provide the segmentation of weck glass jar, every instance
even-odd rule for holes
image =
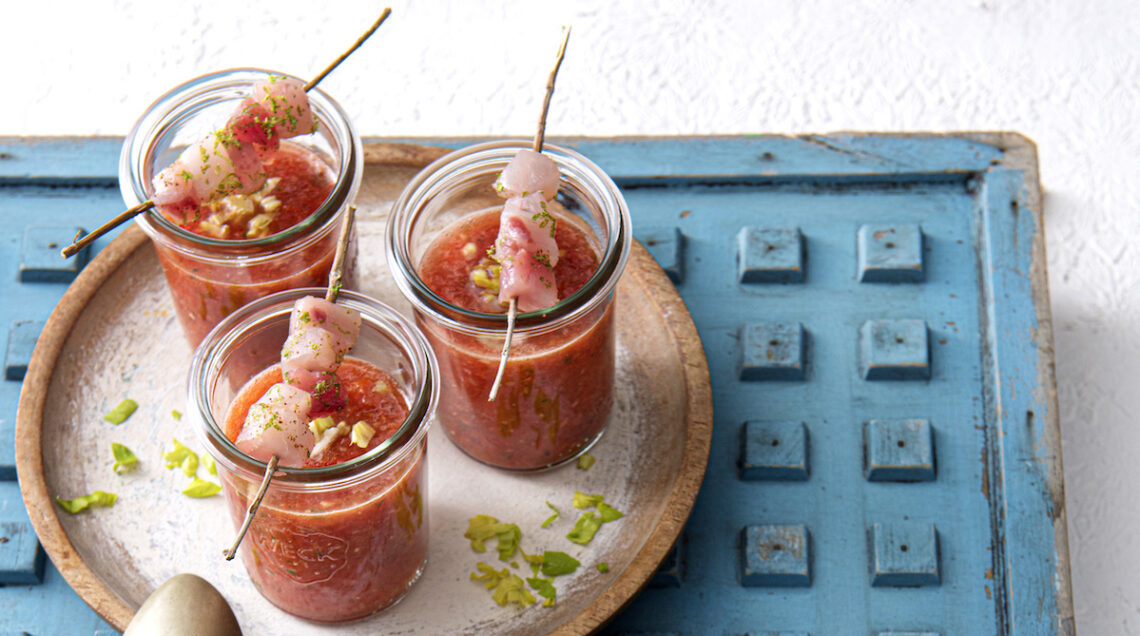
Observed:
[[[394,204],[387,231],[389,266],[401,291],[412,304],[416,320],[437,355],[441,377],[440,423],[451,440],[468,455],[491,466],[514,470],[538,470],[560,465],[587,450],[603,432],[612,412],[615,371],[614,289],[627,261],[632,241],[629,214],[620,190],[602,170],[574,150],[548,144],[542,152],[554,160],[561,174],[560,193],[547,207],[556,219],[560,259],[555,269],[560,295],[553,307],[519,314],[501,387],[494,402],[488,399],[500,360],[508,320],[504,307],[474,308],[460,300],[472,272],[485,264],[485,254],[496,237],[503,202],[492,188],[497,176],[520,149],[530,147],[530,141],[503,141],[476,145],[453,152],[428,166],[409,182]]]
[[[222,318],[248,302],[285,289],[326,284],[335,251],[338,223],[354,200],[362,180],[363,160],[361,141],[343,109],[317,87],[306,92],[317,123],[317,131],[283,140],[278,147],[257,148],[269,178],[264,189],[256,194],[206,203],[189,214],[154,208],[137,216],[135,221],[153,241],[174,301],[176,313],[192,346],[196,345]],[[205,75],[175,87],[152,104],[127,135],[120,158],[120,188],[127,207],[149,200],[155,195],[154,176],[205,135],[223,128],[256,81],[287,75],[260,69],[233,69]],[[234,238],[217,229],[235,215],[257,215],[263,208],[288,227],[267,226],[274,232],[250,232]]]

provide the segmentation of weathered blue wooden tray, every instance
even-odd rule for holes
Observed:
[[[1033,145],[1015,134],[965,134],[566,140],[613,175],[628,199],[638,236],[675,281],[701,333],[712,375],[716,421],[708,474],[683,538],[647,589],[605,629],[615,633],[948,634],[1070,634],[1073,630],[1063,489],[1040,193]],[[0,208],[10,229],[0,240],[0,326],[10,327],[0,394],[0,478],[14,479],[12,439],[21,365],[26,363],[39,321],[45,320],[72,275],[47,256],[80,227],[93,227],[122,207],[115,180],[119,139],[0,139]],[[0,484],[0,583],[0,630],[37,634],[114,632],[84,606],[37,550],[14,482]],[[471,140],[415,141],[456,147]]]

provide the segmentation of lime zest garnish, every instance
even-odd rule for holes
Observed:
[[[94,506],[112,507],[118,498],[116,494],[100,491],[95,491],[90,494],[78,497],[68,500],[63,499],[58,496],[56,498],[58,504],[71,514],[76,514]]]
[[[104,420],[118,426],[124,422],[134,413],[138,406],[137,402],[129,398],[125,398],[115,407],[103,417]]]
[[[112,442],[112,452],[116,461],[112,467],[114,472],[119,473],[133,468],[137,466],[138,460],[132,451],[124,445],[116,442]]]
[[[195,477],[189,486],[181,492],[185,495],[194,498],[205,498],[213,496],[220,492],[221,486],[212,482]]]
[[[607,573],[609,570],[609,566],[608,562],[602,562],[595,565],[597,570],[602,573]]]
[[[184,474],[190,477],[195,477],[199,463],[199,458],[197,454],[176,439],[172,438],[174,446],[174,450],[163,453],[163,458],[168,461],[167,468],[171,468],[181,467]]]
[[[572,542],[582,545],[588,544],[592,539],[602,524],[602,519],[593,512],[584,512],[578,519],[573,529],[565,537]]]
[[[584,509],[596,506],[596,505],[604,501],[604,495],[590,495],[579,491],[575,491],[573,499],[573,506],[578,509]]]
[[[584,471],[589,470],[594,465],[596,461],[595,457],[588,453],[583,453],[579,458],[577,464],[577,468]]]
[[[547,528],[557,520],[560,516],[560,511],[553,505],[548,501],[544,502],[552,511],[553,509],[554,514],[547,518],[541,525],[542,528]]]
[[[580,562],[574,558],[563,552],[557,551],[545,551],[542,556],[541,571],[543,575],[551,577],[573,573],[579,567]]]

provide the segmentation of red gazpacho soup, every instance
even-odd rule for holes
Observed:
[[[421,574],[427,558],[428,526],[423,502],[427,489],[424,459],[426,437],[413,452],[407,453],[397,465],[353,485],[303,491],[271,486],[242,544],[242,555],[253,582],[268,600],[287,612],[309,620],[325,622],[349,621],[371,615],[400,599]],[[376,431],[363,447],[346,436],[339,437],[318,459],[309,458],[300,468],[317,468],[342,463],[359,457],[392,436],[409,412],[395,380],[372,364],[348,357],[336,372],[347,395],[347,405],[331,416],[350,425],[364,420]],[[276,364],[248,381],[227,410],[223,429],[232,442],[238,437],[251,405],[283,378]],[[225,496],[236,524],[240,524],[257,483],[222,470]]]
[[[532,470],[556,465],[580,453],[597,439],[606,424],[613,402],[614,364],[614,331],[612,303],[602,303],[590,314],[545,334],[516,333],[497,399],[488,402],[488,391],[498,370],[502,341],[455,332],[417,314],[417,321],[437,355],[442,383],[439,408],[440,422],[452,441],[466,453],[487,464],[507,469]],[[444,230],[425,251],[418,273],[427,286],[453,305],[477,312],[506,313],[506,308],[497,301],[497,288],[487,281],[487,267],[495,267],[487,254],[499,233],[499,207],[468,215]],[[580,289],[599,267],[598,251],[586,230],[565,218],[558,218],[555,237],[560,253],[554,272],[560,301]]]
[[[212,328],[231,312],[249,302],[282,290],[326,284],[333,260],[337,236],[331,233],[309,246],[269,259],[261,259],[256,251],[249,253],[249,263],[236,265],[232,262],[214,264],[156,244],[158,256],[165,273],[178,317],[192,345],[197,345]],[[330,195],[335,185],[335,176],[331,168],[314,153],[294,143],[284,142],[276,149],[267,148],[257,150],[267,176],[265,187],[255,193],[230,195],[194,206],[166,206],[158,209],[172,222],[192,233],[219,240],[238,240],[270,237],[294,226],[310,217]]]

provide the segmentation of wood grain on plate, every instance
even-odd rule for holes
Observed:
[[[497,471],[468,460],[435,427],[429,443],[431,549],[426,574],[400,604],[372,618],[336,628],[342,633],[418,633],[486,631],[498,633],[587,633],[600,626],[630,601],[653,573],[678,536],[691,509],[706,468],[712,432],[712,402],[706,358],[690,315],[666,275],[637,243],[618,289],[618,375],[614,413],[605,435],[592,452],[599,461],[589,472],[570,467],[524,476]],[[179,493],[187,478],[165,468],[161,455],[175,436],[199,449],[185,402],[185,370],[192,353],[182,338],[153,248],[138,228],[132,226],[100,253],[71,286],[48,320],[29,366],[17,413],[17,464],[24,501],[44,548],[72,587],[97,613],[122,630],[151,590],[175,573],[191,570],[213,582],[231,602],[246,632],[321,632],[330,628],[297,620],[266,603],[253,588],[241,564],[224,562],[219,554],[234,530],[220,499],[189,500]],[[558,580],[559,596],[556,608],[500,608],[467,576],[478,559],[498,563],[491,554],[475,555],[462,537],[468,516],[488,513],[520,524],[526,551],[564,550],[580,558],[584,568]],[[356,267],[360,290],[408,312],[388,274],[383,253],[383,223],[394,197],[415,172],[447,150],[431,147],[372,143],[365,147],[366,174],[357,203],[360,248]],[[574,522],[569,500],[575,490],[604,493],[627,517],[604,528],[589,547],[574,546],[562,538]],[[119,493],[117,506],[73,516],[59,513],[54,496],[72,497],[98,488]],[[120,477],[110,470],[111,441],[126,443],[140,458],[140,470]],[[100,417],[124,397],[136,398],[141,408],[127,423],[114,428]],[[543,501],[558,504],[566,513],[550,530],[538,529],[548,512]],[[611,571],[601,575],[592,565],[608,561]],[[188,414],[180,423],[169,414],[174,408]]]

